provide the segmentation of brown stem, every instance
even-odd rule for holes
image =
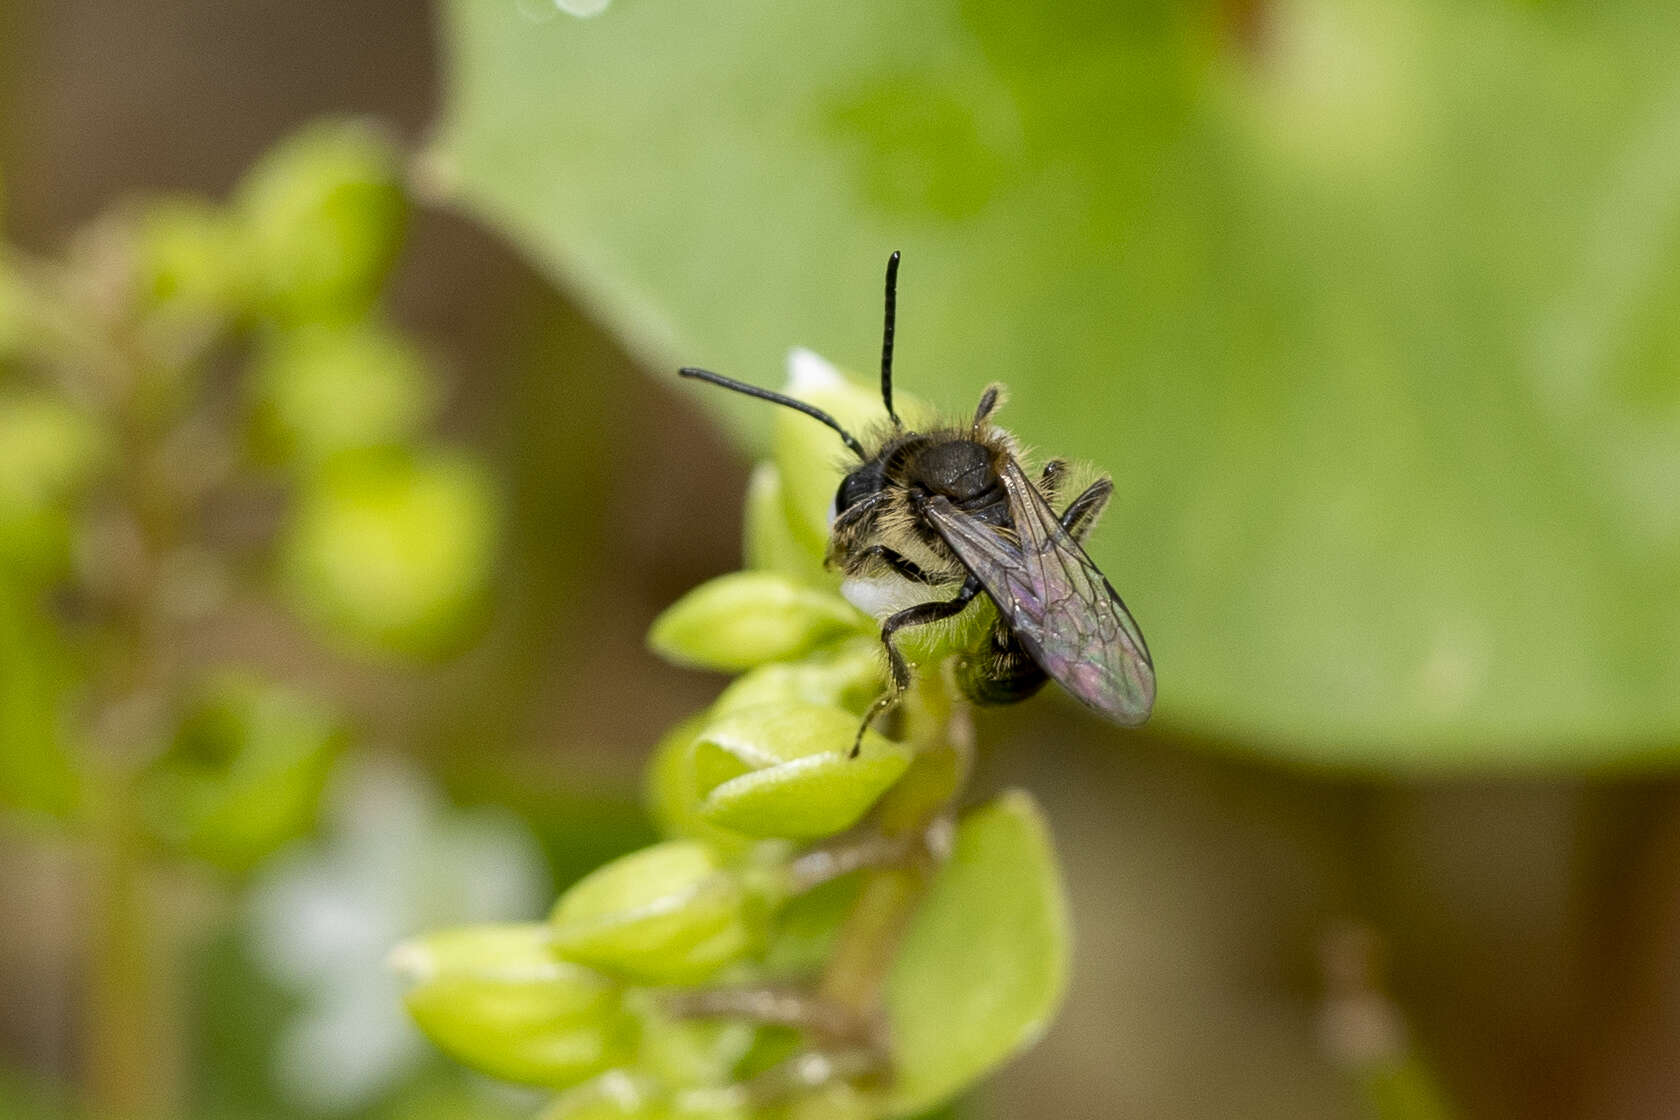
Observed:
[[[763,1024],[789,1027],[809,1031],[829,1043],[871,1045],[871,1025],[850,1007],[821,998],[802,988],[766,985],[757,987],[699,989],[672,993],[664,999],[664,1005],[671,1014],[684,1018],[742,1018]]]
[[[939,837],[945,832],[951,809],[967,778],[971,748],[970,728],[965,713],[953,706],[951,682],[939,671],[926,671],[906,699],[907,738],[917,747],[914,762],[876,810],[875,821],[885,841],[901,843]],[[865,872],[858,898],[843,926],[837,947],[818,985],[817,994],[872,1020],[879,1017],[881,994],[900,941],[931,876],[934,859],[917,865],[886,866]],[[948,846],[934,841],[925,848],[937,861]]]

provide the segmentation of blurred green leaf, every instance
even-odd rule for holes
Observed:
[[[886,1000],[897,1074],[891,1092],[892,1115],[911,1115],[940,1104],[1033,1040],[1045,1029],[1059,1004],[1066,981],[1071,940],[1061,877],[1046,826],[1035,803],[1024,792],[1010,792],[965,816],[958,829],[954,851],[915,915],[889,979]]]
[[[1016,390],[1005,421],[1044,452],[1091,458],[1116,474],[1117,496],[1091,548],[1148,633],[1161,673],[1160,725],[1298,760],[1400,769],[1670,762],[1680,719],[1680,319],[1673,314],[1680,264],[1680,8],[1652,0],[1618,5],[1293,2],[1266,6],[1259,32],[1240,24],[1243,5],[955,0],[926,4],[613,5],[599,19],[533,22],[514,0],[445,0],[449,100],[431,163],[436,178],[581,293],[654,369],[689,362],[774,385],[789,347],[809,347],[867,373],[879,342],[881,268],[889,248],[904,249],[897,362],[902,383],[960,415],[994,377]],[[775,409],[702,387],[708,406],[761,433]],[[780,424],[806,424],[828,459],[843,458],[830,432],[781,412]]]

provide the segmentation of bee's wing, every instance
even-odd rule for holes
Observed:
[[[985,588],[1036,663],[1078,699],[1118,723],[1133,727],[1148,718],[1154,700],[1155,684],[1152,662],[1142,634],[1117,593],[1013,460],[1005,460],[1001,473],[1015,530],[1014,534],[966,515],[941,496],[931,499],[924,509],[937,531]]]

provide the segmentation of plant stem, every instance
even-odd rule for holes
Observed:
[[[839,941],[817,988],[818,996],[871,1020],[878,1014],[882,990],[890,971],[898,945],[945,846],[933,841],[967,779],[971,746],[966,714],[954,709],[951,684],[941,672],[925,672],[904,701],[907,738],[917,748],[909,769],[883,800],[875,815],[882,839],[891,844],[917,840],[930,859],[866,870],[859,895],[841,930]]]
[[[86,978],[87,1008],[85,1074],[88,1112],[101,1120],[160,1120],[177,1114],[179,1100],[168,991],[170,979],[149,894],[151,887],[129,799],[118,782],[103,774],[89,780],[88,847],[89,939]]]

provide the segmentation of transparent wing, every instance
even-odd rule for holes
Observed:
[[[1000,470],[1014,527],[1014,533],[967,516],[942,497],[930,499],[925,510],[936,529],[988,592],[1025,647],[1043,669],[1082,702],[1120,724],[1134,726],[1146,720],[1154,703],[1155,685],[1152,661],[1140,630],[1117,593],[1012,459]]]

